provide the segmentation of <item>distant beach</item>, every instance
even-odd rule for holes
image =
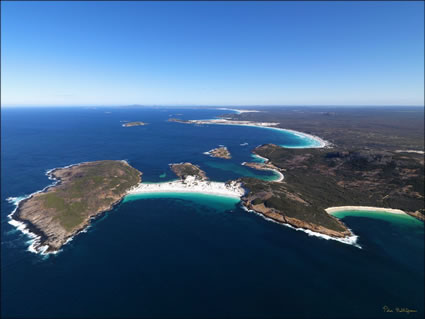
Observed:
[[[253,112],[255,113],[260,112],[262,111],[254,110],[248,110],[240,109],[224,108],[217,108],[217,110],[227,110],[236,112],[238,114]]]
[[[209,119],[207,120],[190,120],[186,122],[188,123],[206,125],[210,124],[217,125],[228,125],[243,126],[258,127],[276,130],[283,132],[288,132],[293,134],[301,138],[305,139],[309,139],[314,143],[306,146],[294,147],[295,148],[322,148],[331,146],[331,143],[317,136],[293,130],[276,127],[280,123],[268,122],[263,122],[241,121],[225,119]],[[246,112],[251,112],[250,110]]]

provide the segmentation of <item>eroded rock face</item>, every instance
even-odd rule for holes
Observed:
[[[36,249],[47,246],[47,252],[59,250],[67,240],[90,224],[90,219],[103,212],[109,210],[124,197],[127,191],[141,182],[141,173],[124,161],[99,161],[84,163],[64,168],[55,169],[49,173],[50,177],[59,180],[58,184],[49,188],[45,192],[35,194],[29,198],[21,202],[12,218],[26,224],[31,231],[40,237]]]

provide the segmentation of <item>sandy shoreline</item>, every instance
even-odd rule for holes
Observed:
[[[332,214],[343,211],[361,211],[380,212],[384,212],[392,214],[404,215],[408,216],[408,214],[403,211],[399,209],[383,208],[379,207],[363,206],[339,206],[337,207],[330,207],[324,210],[329,214],[333,215]]]
[[[263,167],[259,168],[253,168],[259,170],[264,170],[271,171],[275,173],[279,176],[276,180],[272,180],[271,182],[282,182],[284,178],[284,176],[279,170],[268,167]],[[241,165],[250,167],[249,165],[245,165],[248,163],[246,162],[242,162]]]
[[[241,184],[234,181],[228,183],[200,180],[193,176],[188,176],[183,180],[176,180],[168,182],[158,183],[141,183],[128,191],[127,195],[150,193],[164,193],[168,192],[175,193],[199,193],[236,198],[240,199],[240,197],[244,195],[245,191],[242,187]]]
[[[311,140],[317,143],[317,145],[310,145],[303,147],[293,147],[296,148],[320,148],[329,147],[331,144],[327,141],[317,136],[289,129],[285,129],[276,127],[280,123],[268,122],[260,122],[244,121],[240,121],[225,119],[211,119],[207,120],[189,120],[188,123],[197,124],[202,124],[206,125],[210,124],[215,125],[226,125],[245,126],[266,128],[276,130],[283,132],[289,132],[295,135],[304,139],[306,138]]]
[[[267,170],[272,171],[278,175],[279,177],[278,179],[271,181],[274,182],[282,182],[284,178],[284,175],[279,171],[275,169],[269,168],[263,168],[263,170]]]
[[[425,152],[424,151],[412,150],[397,150],[394,152],[399,153],[412,153],[421,154],[425,154]]]

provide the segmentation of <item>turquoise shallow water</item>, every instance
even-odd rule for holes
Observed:
[[[169,199],[179,199],[193,202],[201,205],[205,205],[210,207],[216,210],[221,211],[234,210],[240,201],[238,198],[221,196],[212,195],[208,194],[196,193],[185,193],[173,192],[175,193],[167,192],[161,193],[148,193],[127,195],[123,200],[123,204],[124,203],[137,200],[156,199],[168,198]]]
[[[408,227],[409,226],[416,227],[420,228],[423,227],[423,222],[409,215],[405,214],[396,214],[388,212],[380,211],[353,210],[345,210],[343,211],[339,211],[332,214],[334,216],[342,219],[349,216],[352,217],[377,219],[394,223]]]
[[[257,162],[264,163],[265,161],[266,160],[262,158],[257,155],[253,154],[251,155],[252,159],[253,162]]]
[[[273,173],[247,169],[239,164],[253,159],[250,151],[259,144],[269,143],[301,146],[299,138],[272,130],[248,127],[211,125],[197,126],[166,122],[169,117],[188,119],[213,118],[222,112],[211,110],[124,108],[25,108],[19,109],[2,109],[1,199],[1,316],[8,318],[172,318],[226,317],[251,318],[395,318],[383,312],[382,306],[405,307],[418,310],[408,318],[422,318],[424,313],[424,224],[395,222],[380,218],[365,218],[347,215],[342,219],[359,237],[361,249],[334,241],[317,238],[268,221],[241,208],[236,199],[198,194],[148,194],[126,198],[112,210],[94,221],[91,227],[77,236],[56,255],[43,258],[27,251],[29,238],[7,223],[7,216],[15,207],[5,199],[33,193],[52,183],[45,175],[46,170],[86,161],[109,159],[126,159],[133,166],[142,171],[144,182],[161,182],[175,178],[168,164],[189,161],[200,166],[212,181],[225,181],[243,176],[272,177]],[[233,153],[230,161],[212,158],[202,153],[223,144]],[[140,120],[150,124],[142,127],[123,128],[121,120]]]
[[[283,146],[281,147],[296,148],[315,147],[319,147],[322,145],[321,144],[318,140],[311,137],[307,135],[299,134],[297,134],[297,138],[299,139],[299,143],[296,145],[291,144],[293,143],[279,143],[278,145]],[[272,130],[287,137],[289,135],[293,135],[294,133],[287,131],[281,130],[277,128],[269,127],[264,127],[259,129],[265,129]]]

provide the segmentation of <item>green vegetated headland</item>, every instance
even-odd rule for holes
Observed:
[[[72,235],[88,225],[91,217],[110,209],[126,194],[127,190],[141,182],[141,173],[123,161],[106,160],[102,161],[84,163],[66,168],[57,169],[51,172],[51,176],[60,180],[58,185],[50,188],[45,192],[34,195],[20,204],[14,218],[29,224],[31,228],[42,236],[42,244],[46,244],[53,250],[57,250]]]
[[[344,224],[336,222],[334,218],[325,212],[326,208],[334,206],[373,206],[400,209],[420,219],[424,214],[424,158],[419,154],[409,153],[405,154],[388,151],[376,151],[361,149],[348,151],[343,149],[288,149],[272,144],[268,144],[255,148],[254,153],[269,159],[270,163],[283,170],[286,179],[281,183],[268,182],[250,178],[241,179],[250,192],[243,200],[246,204],[258,211],[263,211],[271,217],[298,226],[313,229],[317,226],[317,231],[332,235],[332,231],[340,232]],[[325,232],[320,227],[326,228]]]

